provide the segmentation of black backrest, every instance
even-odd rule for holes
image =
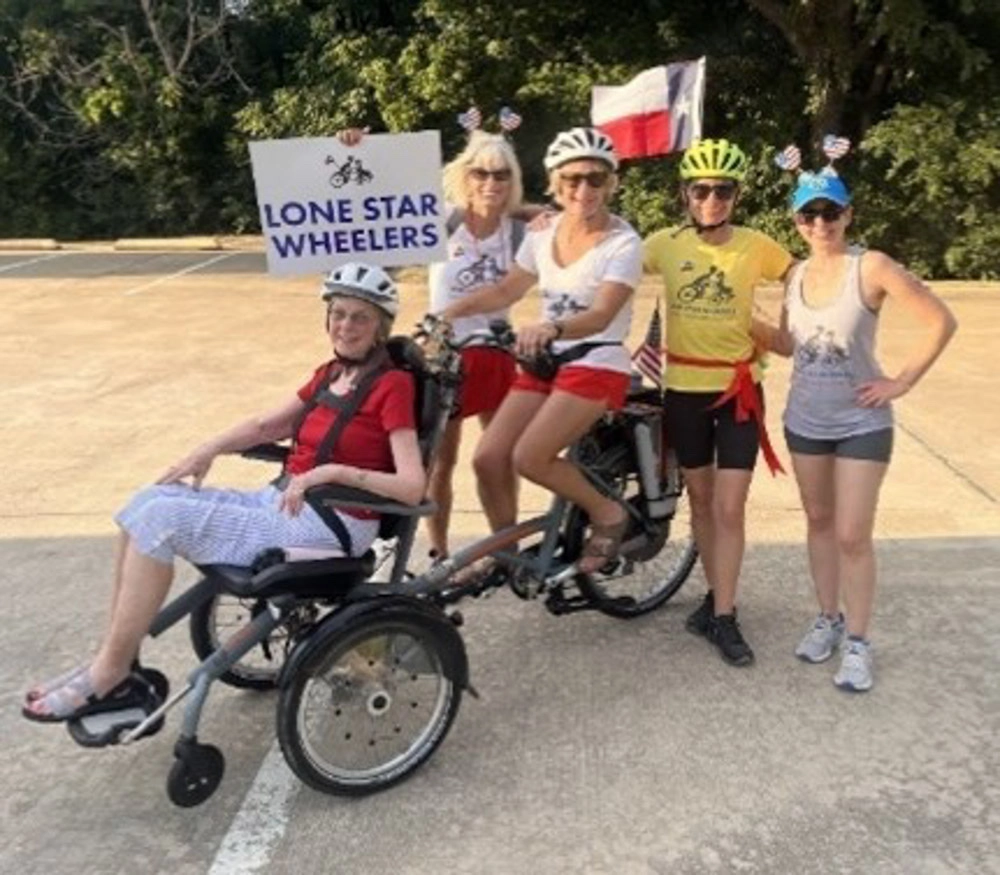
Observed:
[[[415,386],[415,417],[419,442],[424,463],[429,461],[430,446],[437,423],[440,409],[439,385],[426,368],[424,355],[422,349],[412,338],[405,336],[393,336],[387,342],[386,347],[394,366],[413,374]]]
[[[393,336],[387,342],[386,347],[394,366],[413,374],[415,389],[415,418],[421,455],[424,465],[428,466],[440,410],[440,386],[427,369],[422,349],[412,338],[405,336]],[[408,523],[415,524],[415,518],[402,517],[384,513],[380,518],[379,537],[392,538],[400,533],[400,527]]]

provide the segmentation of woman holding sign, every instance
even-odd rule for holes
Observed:
[[[481,288],[498,283],[509,272],[526,227],[522,218],[539,208],[524,210],[521,166],[508,138],[477,129],[482,116],[474,107],[459,117],[463,126],[471,130],[468,143],[461,153],[443,168],[443,191],[447,203],[448,261],[433,264],[429,271],[430,311],[437,314]],[[458,408],[446,429],[429,475],[428,496],[439,508],[427,521],[431,555],[437,562],[449,555],[448,532],[453,500],[453,475],[457,463],[464,420],[475,415],[485,430],[514,380],[515,366],[512,354],[495,346],[489,324],[492,319],[508,319],[508,308],[501,308],[460,318],[453,323],[456,341],[462,342],[463,377]],[[509,458],[504,467],[494,472],[488,492],[503,506],[517,506],[517,478]],[[337,135],[347,145],[358,145],[365,132],[352,128]],[[501,126],[509,131],[520,119],[505,107],[500,113]],[[480,496],[485,504],[488,499],[480,482]]]
[[[642,242],[630,225],[610,213],[608,205],[617,185],[618,160],[609,137],[594,129],[576,128],[559,134],[547,150],[544,163],[549,175],[550,192],[563,211],[543,229],[529,231],[510,271],[500,283],[457,300],[441,313],[452,321],[509,308],[537,283],[544,297],[543,321],[519,327],[517,345],[521,358],[531,358],[551,346],[558,368],[554,374],[531,373],[523,368],[476,448],[474,464],[490,526],[496,530],[516,522],[516,501],[505,485],[510,469],[584,508],[592,522],[592,531],[578,567],[582,573],[594,573],[616,555],[628,520],[619,506],[592,487],[573,464],[560,457],[564,449],[588,431],[607,410],[622,407],[629,382],[630,358],[624,344],[631,322],[632,294],[642,275]]]

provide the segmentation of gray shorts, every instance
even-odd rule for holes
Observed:
[[[790,452],[807,455],[833,455],[837,457],[888,463],[892,453],[894,431],[892,427],[838,439],[817,439],[802,436],[785,429],[785,439]]]

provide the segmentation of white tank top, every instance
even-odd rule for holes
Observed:
[[[787,429],[801,436],[821,440],[837,440],[890,427],[894,421],[890,407],[867,408],[857,405],[857,389],[863,383],[884,377],[874,355],[878,313],[867,306],[862,296],[860,270],[863,250],[851,247],[843,286],[837,297],[823,307],[811,307],[803,298],[802,283],[806,262],[798,264],[793,268],[786,295],[789,328],[794,340],[793,372],[783,422]]]

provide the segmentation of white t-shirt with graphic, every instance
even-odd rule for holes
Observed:
[[[504,215],[495,233],[479,241],[462,221],[448,239],[448,261],[431,264],[429,271],[430,305],[432,312],[439,313],[448,306],[482,287],[495,284],[505,276],[513,263],[512,220]],[[490,337],[489,322],[493,319],[509,319],[509,310],[501,310],[457,318],[453,321],[454,339],[461,341],[475,334]]]
[[[642,239],[628,223],[616,216],[612,217],[609,231],[601,242],[567,267],[560,266],[554,259],[554,238],[562,216],[544,229],[528,233],[517,254],[517,265],[536,276],[543,296],[543,321],[567,319],[590,308],[601,285],[607,282],[621,283],[635,289],[640,282],[643,268]],[[616,345],[597,347],[571,364],[629,373],[631,369],[631,358],[624,344],[632,320],[632,297],[630,297],[604,331],[586,337],[553,343],[553,351],[558,354],[582,343],[608,342]]]

